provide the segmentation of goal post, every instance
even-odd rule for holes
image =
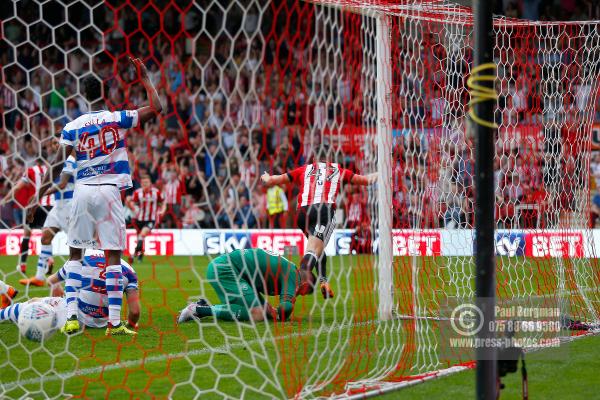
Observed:
[[[383,13],[376,13],[376,17],[377,75],[376,74],[377,88],[376,92],[377,100],[377,171],[378,175],[377,186],[378,222],[378,256],[377,260],[378,270],[378,288],[379,298],[378,315],[380,320],[388,320],[392,318],[393,312],[393,289],[394,285],[393,272],[392,215],[392,172],[393,168],[392,159],[392,106],[391,101],[392,79],[391,37],[389,22],[390,17]]]

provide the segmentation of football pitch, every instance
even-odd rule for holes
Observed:
[[[305,383],[328,382],[313,397],[339,392],[348,378],[361,379],[367,372],[377,370],[378,362],[389,366],[395,354],[403,353],[406,344],[426,343],[436,335],[434,322],[423,321],[417,331],[402,327],[406,322],[376,322],[377,309],[372,256],[340,256],[331,258],[328,267],[336,294],[336,299],[324,301],[319,293],[298,299],[292,322],[245,324],[208,321],[176,325],[177,312],[190,301],[202,296],[214,303],[218,300],[204,277],[210,257],[147,257],[143,263],[134,263],[139,279],[142,313],[137,339],[104,337],[104,330],[89,329],[70,338],[58,333],[42,345],[19,338],[16,327],[8,323],[0,323],[0,394],[5,398],[21,398],[27,391],[29,399],[62,398],[68,394],[84,398],[149,398],[201,399],[238,398],[260,399],[294,397]],[[592,383],[600,365],[599,337],[580,339],[573,343],[567,359],[542,358],[536,363],[537,353],[532,355],[529,366],[531,393],[545,393],[539,398],[550,398],[578,382],[576,392],[592,397]],[[418,257],[421,277],[411,276],[411,265],[416,259],[397,259],[395,292],[399,302],[410,303],[410,292],[416,281],[458,296],[457,287],[441,283],[462,281],[469,288],[468,272],[461,277],[452,276],[467,268],[465,260]],[[447,398],[451,392],[461,398],[470,397],[474,390],[473,372],[466,372],[386,395],[381,398]],[[8,277],[7,282],[20,290],[19,301],[48,295],[48,288],[31,288],[27,291],[17,283],[20,276],[14,272],[16,257],[1,257],[0,268]],[[429,357],[413,348],[405,364],[421,364],[421,370],[406,369],[399,374],[409,375],[450,366],[454,360],[447,360],[448,365],[432,365],[422,359]],[[520,277],[535,266],[521,260],[522,268],[511,272],[514,286],[500,290],[529,290],[536,280],[527,283]],[[519,377],[514,374],[507,379],[507,393],[519,394]],[[421,296],[418,306],[426,307],[437,300],[434,294]],[[29,271],[33,270],[38,257],[30,257]],[[409,306],[400,305],[399,312],[410,310]],[[63,264],[57,256],[57,267]],[[338,371],[332,379],[331,370]],[[275,298],[267,298],[275,305]]]

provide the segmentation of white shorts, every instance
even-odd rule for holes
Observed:
[[[126,246],[126,229],[124,211],[119,189],[115,186],[109,185],[98,185],[94,186],[77,183],[75,187],[71,210],[68,233],[68,245],[77,248],[88,248],[104,250],[123,250]]]
[[[71,214],[71,200],[63,201],[57,201],[56,205],[52,208],[46,217],[43,227],[46,228],[59,228],[61,231],[68,232],[68,226]]]

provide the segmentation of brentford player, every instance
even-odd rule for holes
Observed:
[[[52,204],[52,200],[49,196],[45,196],[40,199],[41,208],[36,208],[33,218],[29,223],[26,220],[26,211],[32,199],[37,195],[47,168],[39,159],[37,165],[28,168],[22,177],[19,181],[0,202],[1,205],[13,200],[13,213],[16,225],[23,227],[24,231],[22,240],[20,246],[20,252],[17,266],[17,270],[24,274],[26,271],[26,266],[29,250],[31,230],[37,228],[41,228],[48,212]]]
[[[349,170],[342,168],[338,163],[324,162],[315,162],[298,168],[281,175],[269,175],[266,171],[261,177],[262,182],[268,187],[288,183],[294,183],[300,190],[298,197],[298,213],[297,222],[298,228],[302,230],[308,239],[305,253],[301,262],[301,268],[312,270],[316,266],[319,273],[320,288],[324,298],[332,298],[334,294],[327,280],[326,271],[326,257],[324,249],[335,227],[335,221],[336,199],[343,183],[348,183],[365,186],[375,182],[377,178],[376,172],[365,176],[356,174]]]
[[[129,203],[129,208],[135,211],[135,217],[132,222],[137,233],[137,243],[135,253],[129,257],[129,262],[132,263],[135,256],[141,262],[143,258],[143,247],[144,239],[151,231],[154,227],[158,218],[165,214],[166,206],[163,200],[163,196],[160,190],[153,186],[149,176],[144,176],[141,180],[141,187],[135,191]]]
[[[56,234],[61,230],[67,232],[71,209],[71,203],[74,188],[76,164],[75,157],[72,155],[67,158],[64,164],[61,175],[54,180],[54,184],[46,193],[45,199],[49,196],[54,199],[54,205],[45,218],[42,231],[41,244],[35,276],[27,279],[22,279],[18,282],[23,285],[44,286],[45,282],[44,275],[52,272],[53,261],[52,260],[52,242]],[[51,149],[57,152],[60,146],[58,138],[54,138]]]

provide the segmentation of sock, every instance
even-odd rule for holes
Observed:
[[[212,306],[197,306],[196,309],[196,316],[201,317],[213,316],[214,315]]]
[[[29,247],[30,237],[23,237],[20,247],[19,264],[19,265],[24,264],[26,263],[28,255],[29,249]]]
[[[197,307],[197,311],[202,308],[208,308],[212,311],[210,315],[214,315],[218,320],[229,321],[250,321],[250,315],[246,307],[234,304],[228,306],[223,304],[209,307]],[[198,314],[199,317],[209,315],[202,315]]]
[[[137,244],[135,250],[136,254],[138,252],[141,252],[143,248],[143,244],[144,240],[141,235],[137,237]]]
[[[65,292],[67,307],[67,317],[76,317],[78,313],[78,301],[79,293],[82,284],[81,279],[82,262],[74,260],[70,260],[65,263],[65,269],[67,272],[67,277],[65,281]]]
[[[44,280],[45,275],[47,271],[47,264],[48,260],[52,255],[52,245],[41,245],[41,249],[36,272],[36,279],[40,280]]]
[[[17,324],[19,315],[20,309],[21,304],[17,303],[0,310],[0,321],[4,321],[9,320]]]
[[[327,282],[327,272],[326,267],[327,261],[327,257],[325,253],[323,253],[319,261],[318,268],[317,266],[318,271],[319,279],[320,283]]]
[[[111,265],[106,267],[106,289],[108,297],[108,303],[109,313],[108,318],[109,322],[113,327],[119,325],[121,321],[121,313],[123,293],[123,286],[122,269],[121,265]]]
[[[303,257],[301,261],[300,267],[301,269],[305,269],[311,271],[318,263],[317,257],[314,253],[309,251]]]
[[[0,282],[0,295],[7,293],[8,289],[8,285],[4,282],[1,279]]]

